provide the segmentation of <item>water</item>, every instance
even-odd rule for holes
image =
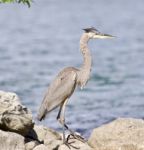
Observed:
[[[83,61],[79,49],[79,39],[83,31],[80,29],[91,26],[94,26],[101,31],[107,33],[117,36],[117,38],[113,40],[94,40],[89,43],[89,45],[93,55],[93,69],[91,74],[91,78],[85,89],[82,92],[79,88],[70,99],[66,112],[66,120],[70,127],[75,130],[80,132],[86,136],[89,136],[93,128],[97,127],[118,117],[129,117],[144,118],[144,35],[144,20],[142,16],[144,13],[144,1],[142,0],[137,1],[133,0],[107,0],[109,1],[87,0],[72,1],[62,0],[45,0],[35,1],[30,9],[23,5],[11,4],[1,4],[0,7],[0,89],[3,90],[16,92],[22,100],[22,103],[32,110],[34,117],[35,117],[45,91],[50,82],[61,69],[67,66],[74,66],[79,67]],[[57,110],[50,114],[42,124],[58,130],[62,130],[56,120]]]

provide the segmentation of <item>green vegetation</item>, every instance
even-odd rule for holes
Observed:
[[[20,3],[27,4],[29,8],[31,5],[32,0],[0,0],[0,3],[15,3],[13,2]]]

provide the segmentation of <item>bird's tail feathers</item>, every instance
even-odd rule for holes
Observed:
[[[42,105],[39,110],[39,112],[37,116],[37,119],[40,121],[44,120],[46,116],[47,112],[47,108],[46,110],[45,106]]]
[[[38,121],[41,121],[45,119],[46,114],[42,114],[44,115],[38,115],[37,118]]]

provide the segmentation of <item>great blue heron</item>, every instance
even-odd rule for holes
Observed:
[[[81,90],[86,84],[88,80],[90,75],[91,69],[92,60],[89,48],[88,47],[88,41],[91,39],[95,39],[97,38],[102,39],[109,38],[113,38],[113,36],[107,34],[103,34],[97,30],[93,27],[89,27],[91,28],[82,29],[85,31],[82,36],[80,40],[80,49],[82,53],[84,61],[82,65],[79,69],[72,67],[68,67],[63,69],[57,76],[50,85],[45,95],[39,110],[38,116],[38,120],[40,121],[44,119],[45,119],[46,115],[53,110],[59,106],[60,106],[60,109],[58,114],[57,119],[63,127],[63,143],[67,144],[66,143],[67,141],[65,137],[65,129],[69,130],[70,132],[73,136],[82,140],[82,138],[74,133],[73,131],[69,129],[67,125],[65,123],[65,108],[68,101],[68,100],[73,93],[77,85],[81,87]]]

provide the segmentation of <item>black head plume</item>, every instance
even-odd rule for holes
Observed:
[[[96,28],[92,27],[83,29],[86,33],[92,32],[95,33],[99,33],[99,32]]]

